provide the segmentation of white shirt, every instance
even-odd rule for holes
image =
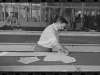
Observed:
[[[43,31],[37,44],[43,46],[43,47],[52,48],[58,45],[59,45],[58,31],[58,30],[55,24],[54,23],[45,28],[45,30]]]

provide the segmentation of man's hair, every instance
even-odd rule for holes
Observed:
[[[55,22],[59,22],[68,24],[68,22],[64,17],[60,16],[58,17],[57,17]]]

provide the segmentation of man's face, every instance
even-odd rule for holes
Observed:
[[[66,28],[66,23],[60,23],[59,31],[60,30],[64,30],[65,26]]]

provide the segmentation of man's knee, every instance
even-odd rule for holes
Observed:
[[[37,52],[52,52],[52,48],[48,48],[37,45],[34,47],[34,51]]]

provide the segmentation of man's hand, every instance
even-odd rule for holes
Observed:
[[[59,51],[58,52],[62,54],[69,55],[69,53],[68,49],[59,49]]]
[[[58,52],[59,53],[66,54],[64,55],[69,55],[69,50],[65,47],[59,43],[57,43],[57,46],[56,44],[55,48]]]

